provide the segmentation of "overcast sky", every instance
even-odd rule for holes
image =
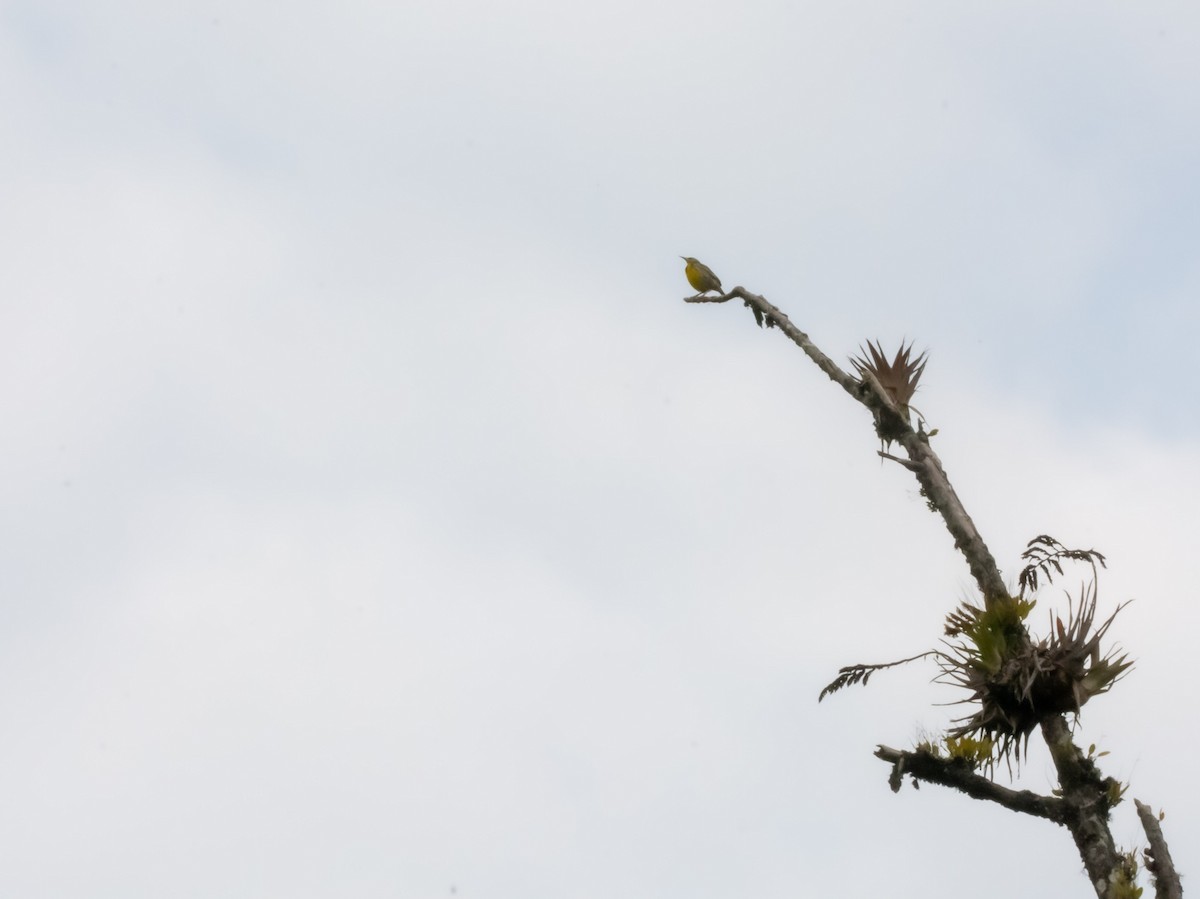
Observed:
[[[25,897],[369,897],[493,899],[722,899],[726,897],[1091,895],[1067,831],[931,787],[891,794],[875,744],[906,747],[965,711],[927,665],[898,670],[816,704],[841,664],[894,659],[937,645],[944,615],[975,590],[965,566],[903,469],[880,463],[869,417],[776,332],[760,331],[742,307],[686,305],[681,255],[698,256],[731,284],[765,294],[841,363],[868,337],[930,350],[919,405],[951,478],[1008,578],[1035,534],[1106,553],[1100,611],[1135,597],[1111,633],[1139,664],[1115,692],[1084,708],[1078,741],[1111,751],[1103,767],[1157,809],[1184,877],[1200,873],[1200,773],[1193,761],[1200,380],[1195,368],[1200,276],[1200,10],[1193,3],[593,2],[78,2],[0,1],[0,722],[0,895]],[[1130,801],[1115,810],[1114,833],[1127,849],[1143,842]],[[1046,792],[1052,766],[1035,745],[1022,784]],[[1047,589],[1030,621],[1040,633],[1066,598]]]

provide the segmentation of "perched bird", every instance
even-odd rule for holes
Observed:
[[[686,262],[685,274],[690,285],[698,291],[697,296],[712,290],[722,292],[721,281],[710,268],[692,257],[681,257]]]

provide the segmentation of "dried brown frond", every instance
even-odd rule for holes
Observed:
[[[934,649],[912,657],[888,663],[863,664],[861,663],[840,668],[838,677],[823,688],[818,698],[819,702],[829,695],[845,687],[860,683],[865,686],[873,673],[877,671],[902,665],[919,659],[938,654]]]
[[[1022,555],[1022,559],[1030,560],[1029,564],[1021,571],[1018,581],[1022,597],[1028,592],[1036,592],[1039,586],[1039,578],[1044,578],[1047,584],[1052,583],[1053,578],[1052,571],[1060,575],[1064,574],[1061,560],[1085,562],[1092,566],[1093,580],[1098,576],[1098,567],[1107,567],[1104,555],[1094,550],[1076,550],[1068,549],[1058,541],[1051,537],[1043,534],[1031,539]]]

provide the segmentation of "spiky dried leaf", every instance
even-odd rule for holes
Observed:
[[[899,407],[906,411],[909,403],[916,391],[927,361],[927,353],[923,352],[913,359],[911,354],[914,345],[902,343],[893,360],[889,364],[879,341],[873,343],[868,339],[863,355],[850,359],[861,378],[869,371]]]

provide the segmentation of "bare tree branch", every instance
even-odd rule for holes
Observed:
[[[997,784],[988,778],[974,772],[965,760],[937,756],[926,750],[903,751],[880,745],[874,753],[878,758],[893,764],[892,786],[894,791],[899,789],[900,781],[905,774],[920,780],[957,789],[974,798],[995,802],[1011,810],[1047,819],[1058,824],[1065,824],[1065,810],[1063,801],[1055,797],[1043,796],[1028,790],[1013,790]]]
[[[1134,803],[1150,846],[1145,852],[1145,866],[1155,879],[1156,899],[1181,899],[1183,893],[1180,878],[1175,868],[1159,823],[1149,806],[1136,799]]]
[[[910,460],[905,466],[914,473],[930,501],[942,516],[958,548],[962,552],[987,604],[1006,595],[1007,591],[994,559],[951,485],[938,457],[929,445],[927,433],[913,429],[909,421],[874,378],[859,379],[847,373],[812,343],[808,335],[795,326],[786,315],[764,298],[739,286],[718,297],[687,297],[686,302],[725,302],[738,297],[769,324],[775,326],[799,347],[817,366],[848,393],[870,410],[877,421],[886,420],[889,432],[896,433]]]

